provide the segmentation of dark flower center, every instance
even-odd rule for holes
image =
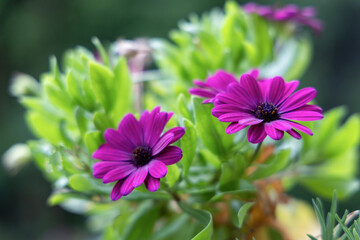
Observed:
[[[136,166],[143,166],[150,162],[150,161],[152,158],[152,152],[150,148],[146,146],[142,146],[144,147],[137,147],[133,152],[133,159]]]
[[[266,122],[271,122],[271,121],[279,119],[280,115],[279,117],[278,109],[271,103],[266,103],[262,102],[255,110],[254,109],[255,115],[258,119],[262,119]]]

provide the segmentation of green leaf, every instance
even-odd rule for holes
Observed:
[[[184,167],[184,176],[186,176],[194,158],[195,158],[197,143],[197,135],[196,130],[193,125],[191,121],[184,119],[185,132],[184,136],[180,139],[181,145],[182,150],[183,148],[183,157],[181,161]]]
[[[107,67],[95,62],[91,62],[90,65],[90,76],[92,87],[93,90],[96,98],[104,108],[106,112],[110,112],[113,105],[113,87],[114,89],[113,83],[114,75],[112,71],[108,68]]]
[[[86,199],[86,197],[80,194],[71,192],[60,192],[52,194],[48,199],[47,202],[50,206],[55,206],[64,202],[65,201],[72,199]]]
[[[111,185],[107,185],[103,184],[100,180],[94,178],[88,174],[74,174],[76,175],[72,175],[69,179],[69,184],[71,188],[77,191],[85,193],[96,193],[109,195],[111,193],[112,187]]]
[[[177,103],[179,113],[185,118],[190,120],[193,121],[193,117],[189,110],[187,106],[187,102],[184,94],[182,94],[184,93],[180,94],[177,100],[178,105]]]
[[[341,153],[358,144],[359,143],[360,127],[360,115],[358,114],[353,114],[347,121],[332,137],[331,139],[325,147],[325,153],[326,157],[336,156],[337,155]]]
[[[167,166],[167,170],[166,181],[170,187],[173,187],[178,180],[180,176],[180,172],[178,166],[175,164]]]
[[[195,116],[195,125],[197,133],[203,144],[206,147],[215,154],[220,157],[226,157],[225,151],[226,152],[224,145],[228,143],[223,140],[222,135],[227,135],[223,132],[219,133],[219,128],[223,126],[221,122],[219,122],[216,118],[211,115],[211,107],[207,104],[201,104],[202,100],[199,98],[193,97],[192,100]],[[225,129],[222,130],[225,131]]]
[[[154,226],[159,215],[159,206],[154,205],[152,201],[146,201],[137,208],[136,212],[132,214],[130,218],[127,222],[125,232],[121,239],[132,240],[136,240],[143,239],[145,240],[150,238],[152,234]]]
[[[98,131],[94,131],[90,132],[87,132],[84,137],[84,140],[87,147],[90,153],[92,153],[99,148],[100,145],[104,142],[104,138],[103,137],[102,132]]]
[[[77,125],[78,128],[80,132],[81,136],[83,136],[87,130],[87,121],[86,113],[84,109],[80,107],[76,107],[75,110],[75,118]]]
[[[110,61],[107,53],[100,41],[97,37],[93,37],[92,39],[92,43],[94,44],[97,49],[97,50],[100,54],[101,58],[105,65],[110,66]]]
[[[46,81],[43,86],[44,86],[45,92],[50,101],[54,106],[63,110],[67,112],[68,113],[72,113],[73,109],[73,107],[69,97],[67,93],[53,83],[49,81]]]
[[[211,164],[213,166],[218,169],[220,169],[222,162],[220,161],[218,156],[214,154],[209,150],[205,148],[201,148],[200,150],[200,154],[203,159],[207,162]]]
[[[117,63],[114,69],[115,76],[113,85],[111,86],[113,90],[114,94],[114,106],[112,111],[112,115],[116,126],[120,121],[120,120],[126,112],[127,112],[131,109],[132,99],[133,94],[132,93],[132,83],[130,75],[127,64],[126,59],[122,57]]]
[[[236,180],[228,182],[229,183],[219,185],[218,191],[215,196],[210,200],[213,201],[217,201],[223,197],[223,196],[228,194],[235,195],[240,198],[244,199],[248,199],[254,197],[256,193],[256,189],[254,185],[246,180],[240,179],[241,180]]]
[[[185,212],[199,221],[200,224],[204,227],[201,232],[199,232],[196,236],[191,239],[193,240],[210,240],[213,233],[213,222],[211,213],[207,211],[203,210],[195,209],[190,207],[184,203],[179,203],[180,208]]]
[[[47,140],[51,143],[56,145],[62,141],[62,136],[58,127],[59,122],[54,122],[54,119],[48,119],[46,115],[36,112],[31,111],[26,113],[25,117],[27,121],[27,123],[30,127],[32,131],[37,137],[46,139]]]
[[[103,131],[104,131],[109,128],[114,128],[116,125],[115,126],[109,118],[108,115],[100,111],[97,112],[96,111],[93,117],[93,120],[95,125],[98,130]]]
[[[265,178],[274,174],[282,170],[287,166],[290,156],[290,149],[286,149],[270,157],[264,164],[256,165],[257,169],[256,171],[251,174],[248,178],[248,179],[252,181],[255,180]]]
[[[254,204],[253,202],[249,202],[244,204],[240,207],[240,208],[237,214],[237,220],[236,227],[241,228],[243,224],[249,210]]]
[[[329,200],[332,196],[332,193],[335,188],[336,191],[339,199],[343,199],[349,196],[359,190],[360,186],[360,184],[358,180],[354,180],[350,179],[351,180],[344,179],[324,177],[319,177],[317,178],[313,177],[305,178],[299,179],[299,182],[304,185],[309,189],[313,191],[317,194],[323,197],[329,198]]]

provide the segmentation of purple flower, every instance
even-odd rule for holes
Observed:
[[[226,133],[231,134],[239,131],[250,125],[247,134],[248,141],[252,143],[258,143],[263,141],[268,134],[274,140],[281,140],[285,131],[295,138],[301,139],[301,135],[296,130],[303,132],[309,135],[313,135],[312,131],[308,128],[291,120],[300,121],[308,121],[319,120],[323,118],[322,109],[318,106],[306,104],[316,96],[316,90],[310,87],[302,89],[293,93],[299,84],[297,80],[286,83],[282,78],[277,76],[271,79],[260,81],[256,81],[254,77],[248,74],[243,74],[240,79],[240,83],[231,83],[228,87],[226,92],[221,93],[216,96],[215,106],[212,110],[212,114],[222,122],[232,122],[227,128]]]
[[[225,92],[229,84],[237,82],[236,78],[231,74],[228,73],[223,70],[219,70],[213,75],[208,77],[206,81],[206,82],[201,81],[197,80],[194,80],[194,84],[198,86],[200,88],[190,88],[189,91],[190,94],[201,97],[206,98],[208,98],[203,101],[203,103],[214,103],[215,99],[215,98],[218,93]],[[247,72],[250,74],[255,78],[257,78],[259,73],[258,69],[254,69]]]
[[[182,127],[176,127],[169,130],[162,135],[165,126],[174,113],[160,112],[160,107],[156,107],[152,112],[146,111],[142,113],[139,121],[131,114],[127,114],[120,123],[117,130],[111,129],[107,129],[104,135],[106,143],[102,145],[94,152],[92,157],[101,161],[94,164],[93,168],[94,170],[93,174],[95,178],[103,179],[103,183],[117,182],[114,187],[111,194],[111,199],[115,201],[130,193],[144,182],[147,189],[152,192],[158,190],[160,183],[160,178],[163,178],[167,172],[167,165],[171,165],[177,163],[182,157],[182,150],[175,146],[169,145],[179,140],[184,134],[186,130]]]
[[[272,21],[285,22],[291,22],[300,23],[308,26],[312,29],[315,34],[319,34],[323,27],[321,21],[315,18],[317,13],[313,7],[305,7],[301,9],[294,5],[287,5],[282,8],[273,8],[275,7],[257,5],[256,3],[248,3],[243,6],[245,12],[249,13],[253,13]]]

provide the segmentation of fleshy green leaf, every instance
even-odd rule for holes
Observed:
[[[237,214],[237,221],[236,226],[239,228],[241,228],[247,215],[247,213],[251,207],[252,207],[254,203],[252,202],[248,202],[250,203],[246,203],[241,206]]]
[[[182,149],[184,149],[183,153],[183,157],[181,161],[184,167],[184,176],[186,176],[190,167],[195,156],[197,144],[197,134],[193,124],[188,120],[184,118],[185,133],[183,137],[181,139],[181,145]]]

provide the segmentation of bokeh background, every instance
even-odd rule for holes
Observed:
[[[101,0],[0,0],[0,146],[0,155],[13,144],[25,141],[33,137],[27,128],[23,116],[24,110],[9,94],[8,88],[11,76],[18,71],[27,73],[37,78],[41,73],[48,70],[48,59],[51,54],[59,58],[66,49],[79,45],[93,49],[90,39],[93,35],[105,42],[113,41],[120,37],[128,38],[143,37],[167,37],[168,31],[176,27],[178,20],[187,18],[190,13],[201,13],[215,7],[223,7],[225,1],[219,0],[150,0]],[[302,6],[313,5],[318,9],[319,17],[324,23],[325,29],[322,35],[314,38],[314,56],[309,68],[302,80],[302,86],[315,86],[318,91],[317,102],[326,110],[339,105],[347,105],[349,113],[360,112],[360,0],[312,0],[274,1],[255,1],[261,4],[272,4],[283,5],[291,2]],[[0,165],[0,239],[93,239],[97,237],[86,231],[84,218],[64,211],[58,207],[47,207],[46,202],[51,190],[49,185],[34,165],[30,163],[15,176],[10,175]],[[340,204],[340,211],[360,209],[360,193]],[[309,201],[314,196],[304,189],[295,188],[291,194]],[[238,1],[241,5],[247,1]]]

